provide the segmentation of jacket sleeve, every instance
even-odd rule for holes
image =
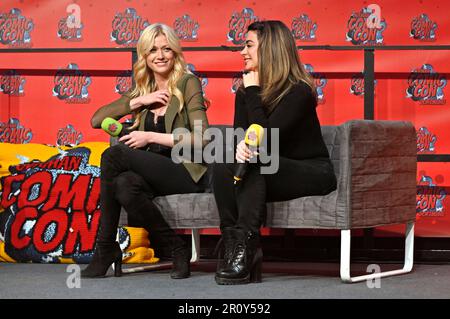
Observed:
[[[130,92],[132,91],[128,91],[118,99],[108,104],[103,106],[97,110],[94,114],[91,119],[91,126],[94,128],[101,128],[101,123],[106,117],[110,117],[118,120],[124,116],[131,113],[130,106],[130,99],[131,101]]]
[[[205,132],[209,125],[206,113],[206,110],[201,83],[197,77],[191,76],[187,81],[184,96],[184,105],[185,111],[183,110],[180,112],[184,117],[187,113],[190,129],[191,129],[190,133],[182,134],[179,138],[175,140],[175,143],[189,143],[193,146],[201,145],[202,149],[209,141],[205,139]]]

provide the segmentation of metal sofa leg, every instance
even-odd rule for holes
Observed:
[[[198,262],[200,258],[200,238],[199,229],[191,229],[192,241],[192,250],[191,263]]]
[[[351,230],[341,230],[341,249],[340,272],[341,280],[346,283],[352,283],[357,282],[390,276],[403,274],[407,273],[411,271],[413,266],[414,236],[414,222],[410,222],[406,224],[405,245],[405,252],[404,265],[402,269],[376,273],[365,275],[353,277],[350,276],[350,258],[351,236]]]

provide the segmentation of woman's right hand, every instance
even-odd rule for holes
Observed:
[[[253,154],[252,152],[249,148],[245,142],[245,140],[241,140],[243,141],[239,142],[236,148],[236,153],[235,158],[239,163],[243,163],[246,161],[250,161],[251,157],[252,159],[254,155],[258,155],[257,154],[256,150]]]
[[[131,111],[134,111],[144,105],[151,105],[156,103],[160,104],[159,106],[167,105],[168,104],[170,95],[168,91],[168,90],[163,89],[165,90],[160,90],[141,96],[135,98],[130,101],[130,107]]]
[[[249,87],[250,86],[259,86],[259,78],[258,71],[248,71],[243,74],[243,84],[245,88]]]

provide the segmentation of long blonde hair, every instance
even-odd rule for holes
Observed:
[[[134,90],[130,94],[131,98],[142,96],[157,90],[157,85],[152,71],[147,65],[146,59],[155,42],[155,38],[160,35],[164,35],[167,39],[170,48],[174,53],[175,56],[173,69],[170,74],[168,84],[168,88],[169,94],[177,97],[180,102],[180,106],[179,111],[181,111],[184,105],[183,93],[178,89],[176,85],[183,75],[187,73],[192,73],[188,69],[181,48],[180,42],[174,30],[165,24],[155,23],[145,28],[142,33],[136,45],[137,55],[137,60],[133,66],[133,75],[135,82]],[[135,121],[131,129],[138,127],[140,122],[142,111],[135,115]]]
[[[264,105],[271,111],[289,91],[293,86],[301,81],[305,82],[311,89],[315,96],[315,88],[314,81],[310,74],[306,71],[300,61],[295,42],[291,32],[283,22],[274,20],[269,21],[260,21],[249,24],[248,31],[255,31],[258,39],[258,67],[259,79],[261,90],[261,98]]]

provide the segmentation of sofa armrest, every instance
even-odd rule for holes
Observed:
[[[338,193],[337,210],[347,210],[348,214],[337,214],[346,218],[341,225],[343,229],[360,228],[402,223],[413,221],[416,215],[415,201],[416,197],[416,172],[417,166],[416,135],[414,127],[410,122],[405,121],[353,120],[347,122],[340,126],[341,143],[340,156],[340,175],[338,181]]]

